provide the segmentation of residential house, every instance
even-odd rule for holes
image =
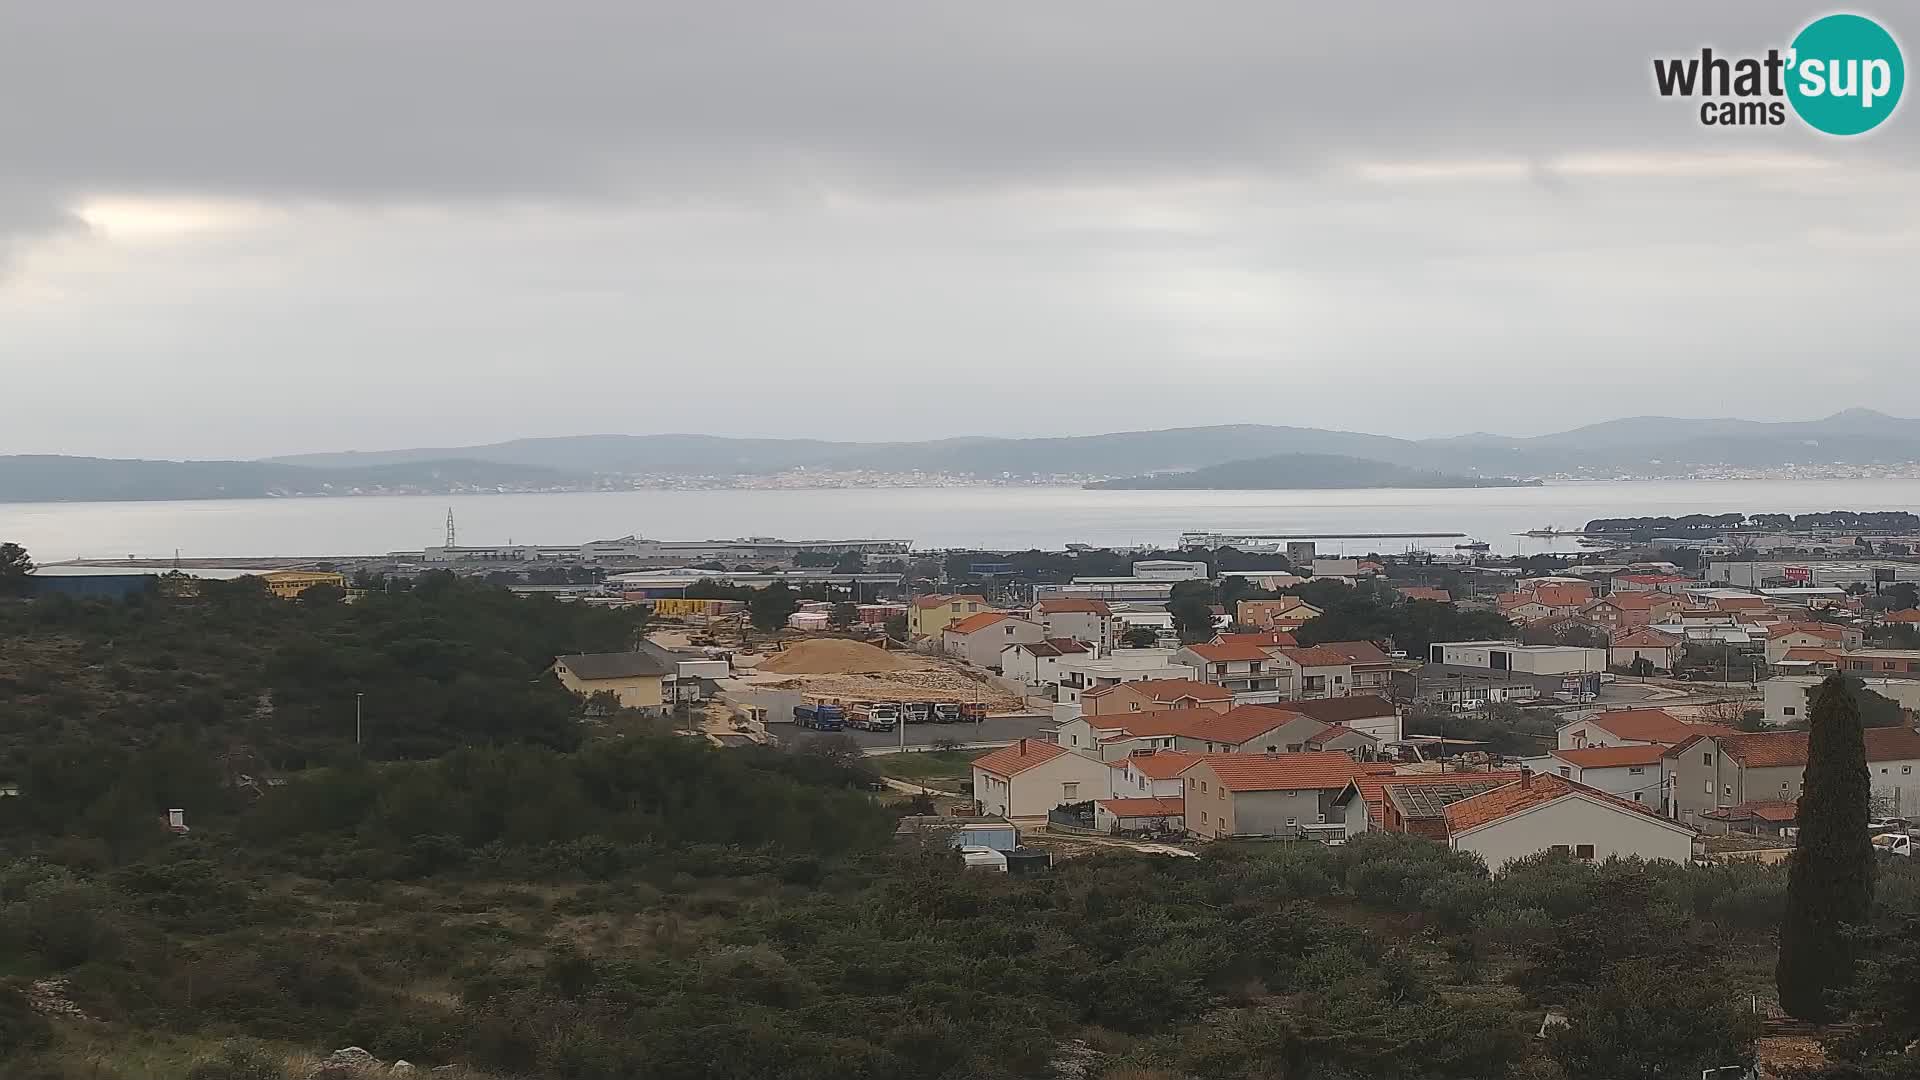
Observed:
[[[1085,691],[1079,695],[1084,714],[1091,717],[1173,709],[1204,708],[1223,713],[1233,707],[1232,692],[1221,687],[1185,678],[1164,678],[1122,682]]]
[[[1452,603],[1452,598],[1448,590],[1422,586],[1400,586],[1395,589],[1402,599],[1406,601],[1426,600],[1441,603]]]
[[[1349,650],[1324,644],[1305,648],[1282,648],[1274,650],[1276,657],[1292,665],[1298,674],[1290,700],[1346,696],[1354,691],[1354,665],[1349,659]],[[1383,664],[1377,669],[1383,674],[1389,669]]]
[[[1104,763],[1039,739],[1023,738],[1013,744],[988,753],[972,763],[973,794],[985,814],[1012,817],[1041,817],[1060,804],[1076,803],[1109,796],[1112,770]]]
[[[1787,651],[1797,648],[1831,649],[1836,651],[1858,649],[1863,645],[1863,633],[1857,628],[1825,623],[1780,622],[1770,626],[1766,631],[1765,654],[1770,665],[1785,659]]]
[[[988,611],[973,615],[947,626],[942,632],[942,649],[948,655],[957,657],[976,667],[995,668],[1004,649],[1008,644],[1040,642],[1046,637],[1045,630],[1040,624],[1004,612]]]
[[[1111,788],[1113,796],[1124,798],[1180,796],[1185,788],[1180,774],[1202,755],[1177,750],[1163,749],[1139,751],[1108,763],[1112,769]]]
[[[1004,646],[997,665],[1004,677],[1018,681],[1029,687],[1047,687],[1049,692],[1058,685],[1061,675],[1059,663],[1064,657],[1089,655],[1092,650],[1090,646],[1072,638],[1057,638],[1034,642],[1018,642]]]
[[[1348,838],[1370,831],[1410,834],[1434,840],[1446,840],[1445,806],[1521,778],[1519,770],[1505,771],[1453,772],[1425,774],[1368,774],[1357,776],[1334,802]]]
[[[1242,625],[1266,629],[1294,630],[1324,612],[1296,596],[1285,596],[1276,599],[1260,600],[1241,600],[1236,604],[1235,621]]]
[[[1880,620],[1884,625],[1920,625],[1920,608],[1889,611],[1881,613]]]
[[[1106,834],[1179,832],[1184,830],[1184,798],[1178,795],[1168,797],[1116,798],[1095,801],[1095,828]]]
[[[1226,633],[1216,634],[1210,643],[1218,645],[1252,645],[1265,649],[1297,646],[1298,642],[1291,632],[1276,630],[1265,630],[1254,632]]]
[[[1557,749],[1544,756],[1526,760],[1522,763],[1535,773],[1557,775],[1636,803],[1662,809],[1666,790],[1663,762],[1667,746],[1649,742],[1614,746],[1593,746],[1577,749]]]
[[[1280,706],[1245,705],[1221,713],[1202,708],[1148,712],[1110,716],[1082,716],[1060,725],[1055,731],[1056,741],[1062,746],[1112,762],[1142,753],[1169,749],[1193,753],[1295,753],[1320,751],[1312,742],[1335,726]],[[1349,737],[1332,735],[1333,749],[1352,749],[1361,755],[1377,747],[1377,741],[1354,730]]]
[[[1872,649],[1853,648],[1842,653],[1840,667],[1845,673],[1859,677],[1876,676],[1913,678],[1920,675],[1920,650]]]
[[[1616,575],[1610,579],[1611,592],[1615,594],[1636,591],[1656,591],[1681,594],[1700,585],[1699,580],[1671,574],[1655,573],[1628,573]]]
[[[1200,643],[1186,646],[1174,654],[1175,662],[1187,664],[1198,672],[1200,680],[1230,692],[1236,703],[1274,702],[1292,697],[1296,694],[1295,668],[1275,655],[1285,649],[1274,650],[1251,644],[1221,644]]]
[[[1305,750],[1319,752],[1343,752],[1358,760],[1369,760],[1375,757],[1379,751],[1380,741],[1373,736],[1342,725],[1331,725],[1308,737],[1304,745]]]
[[[1038,600],[1030,609],[1029,619],[1044,626],[1048,639],[1073,639],[1086,643],[1102,654],[1115,648],[1117,634],[1113,612],[1105,601],[1094,599],[1054,598]]]
[[[908,612],[908,630],[911,638],[939,638],[946,627],[965,618],[991,609],[985,597],[974,594],[960,594],[954,595],[928,594],[914,598]]]
[[[1602,711],[1561,726],[1557,732],[1557,750],[1636,745],[1672,746],[1703,734],[1731,734],[1734,729],[1718,724],[1688,722],[1661,709],[1640,708]]]
[[[1816,647],[1795,647],[1787,649],[1782,658],[1771,663],[1771,674],[1776,675],[1806,675],[1822,676],[1839,671],[1843,654],[1836,650]]]
[[[1615,857],[1690,863],[1695,831],[1660,815],[1643,804],[1631,802],[1563,777],[1523,772],[1521,778],[1445,806],[1446,841],[1454,850],[1475,853],[1494,872],[1516,860],[1545,851],[1563,852],[1583,861],[1599,861]]]
[[[1184,770],[1185,825],[1189,834],[1204,837],[1253,836],[1295,836],[1302,825],[1323,825],[1335,820],[1333,801],[1357,776],[1391,767],[1360,765],[1344,755],[1323,753],[1207,755]]]
[[[1174,680],[1190,682],[1195,672],[1190,666],[1173,662],[1174,649],[1119,649],[1100,656],[1091,652],[1061,657],[1057,665],[1059,677],[1055,700],[1062,703],[1081,704],[1084,694],[1121,683]]]
[[[1342,697],[1289,701],[1273,707],[1307,716],[1330,727],[1344,727],[1372,738],[1376,743],[1399,742],[1403,736],[1401,715],[1395,704],[1385,696],[1373,694],[1356,694]]]
[[[1580,617],[1611,632],[1646,626],[1661,621],[1684,607],[1682,599],[1672,593],[1653,590],[1620,592],[1588,603],[1579,610]]]
[[[1819,674],[1775,675],[1762,682],[1764,719],[1771,726],[1787,726],[1805,723],[1810,700],[1808,695],[1823,679]],[[1920,678],[1903,674],[1880,675],[1866,672],[1849,673],[1875,694],[1889,699],[1910,712],[1920,711]],[[1792,661],[1783,661],[1779,667],[1785,668]]]
[[[1669,672],[1679,660],[1684,650],[1684,641],[1643,625],[1636,628],[1622,630],[1612,637],[1609,647],[1610,666],[1632,670],[1640,660],[1648,661],[1656,672]]]
[[[1495,610],[1507,619],[1522,623],[1533,623],[1567,614],[1540,602],[1529,592],[1516,592],[1499,593],[1494,599]]]
[[[1697,816],[1697,827],[1704,833],[1720,835],[1739,834],[1773,838],[1783,837],[1787,830],[1797,826],[1797,799],[1749,802],[1732,807],[1705,811]]]
[[[1807,760],[1808,733],[1804,731],[1777,731],[1773,732],[1700,735],[1667,749],[1666,769],[1672,779],[1673,805],[1680,820],[1692,822],[1706,812],[1757,802],[1797,801]],[[1900,816],[1920,811],[1920,734],[1908,727],[1867,728],[1864,733],[1866,756],[1877,812]]]
[[[1332,641],[1320,643],[1316,648],[1340,654],[1351,671],[1347,683],[1347,694],[1386,694],[1389,689],[1393,663],[1387,655],[1370,641]]]
[[[588,696],[604,692],[612,693],[622,708],[641,709],[653,714],[663,714],[673,701],[668,685],[677,675],[677,663],[673,657],[656,646],[648,649],[617,653],[579,654],[556,657],[551,669],[563,687],[577,694]]]

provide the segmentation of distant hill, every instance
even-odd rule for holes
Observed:
[[[1545,476],[1682,475],[1704,466],[1883,465],[1920,462],[1920,421],[1852,408],[1822,419],[1779,423],[1731,419],[1630,417],[1531,438],[1482,433],[1423,440],[1304,427],[1242,424],[1043,438],[966,437],[914,442],[863,443],[804,439],[735,438],[690,434],[572,436],[516,440],[486,445],[297,455],[260,461],[167,462],[33,456],[0,458],[0,501],[205,498],[388,491],[538,490],[644,486],[656,480],[767,475],[795,470],[922,472],[988,478],[1135,477],[1197,470],[1289,455],[1323,455],[1464,478]]]
[[[1596,470],[1670,473],[1695,465],[1869,464],[1920,461],[1920,422],[1855,408],[1815,421],[1769,423],[1734,419],[1626,418],[1547,435],[1521,438],[1486,433],[1424,440],[1294,426],[1228,425],[1024,439],[973,437],[917,442],[862,443],[801,439],[741,439],[703,435],[594,435],[517,440],[480,446],[301,455],[272,459],[274,463],[331,468],[419,462],[457,458],[603,475],[703,476],[774,473],[794,469],[925,471],[981,475],[1130,475],[1185,470],[1280,454],[1331,454],[1461,474],[1528,476]]]
[[[589,476],[533,467],[466,460],[444,460],[350,468],[311,468],[267,462],[130,460],[42,455],[0,456],[0,502],[103,501],[246,498],[304,495],[342,495],[404,492],[429,494],[486,490],[547,490],[578,487],[592,482]]]
[[[1360,488],[1465,488],[1521,486],[1539,482],[1500,477],[1479,477],[1447,474],[1347,456],[1316,454],[1283,454],[1219,464],[1190,471],[1157,474],[1090,483],[1084,486],[1094,489],[1207,490],[1353,489]]]

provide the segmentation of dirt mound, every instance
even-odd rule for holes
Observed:
[[[871,645],[846,639],[819,638],[796,642],[760,664],[758,670],[791,674],[846,674],[899,671],[913,668],[919,665]]]

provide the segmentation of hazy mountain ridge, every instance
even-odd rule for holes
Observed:
[[[1463,476],[1407,467],[1374,460],[1327,454],[1283,454],[1219,464],[1185,472],[1164,473],[1089,483],[1084,486],[1093,489],[1192,490],[1279,490],[1385,488],[1468,488],[1525,486],[1539,482],[1507,478]]]
[[[248,498],[376,492],[439,493],[498,489],[545,490],[575,487],[593,482],[591,476],[526,466],[453,459],[347,468],[313,468],[255,461],[179,461],[22,455],[0,457],[0,502],[105,501]]]
[[[646,486],[654,480],[771,475],[798,470],[1031,477],[1128,477],[1201,469],[1281,455],[1320,454],[1465,477],[1525,478],[1549,475],[1677,475],[1701,466],[1869,465],[1920,462],[1920,421],[1853,408],[1818,420],[1782,422],[1644,416],[1623,418],[1540,436],[1514,437],[1483,433],[1420,440],[1296,426],[1240,424],[1041,438],[961,437],[915,442],[864,443],[810,439],[735,438],[700,434],[594,435],[520,439],[478,446],[294,455],[257,461],[150,461],[32,455],[0,458],[0,501],[212,498],[341,493],[351,489],[436,493],[441,491]]]

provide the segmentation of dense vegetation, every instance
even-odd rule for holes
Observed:
[[[1868,922],[1871,910],[1875,856],[1867,828],[1872,778],[1866,759],[1860,711],[1848,681],[1838,674],[1823,681],[1811,707],[1807,766],[1798,805],[1796,853],[1790,873],[1777,969],[1778,988],[1782,1007],[1793,1016],[1824,1023],[1838,1018],[1839,996],[1851,987],[1856,960],[1850,932]]]
[[[1311,581],[1284,591],[1299,596],[1323,612],[1300,628],[1295,637],[1303,645],[1352,640],[1389,641],[1412,656],[1423,656],[1434,641],[1509,639],[1516,633],[1511,622],[1496,612],[1469,609],[1429,600],[1404,601],[1389,585],[1372,582],[1352,587],[1336,581]]]
[[[563,749],[578,743],[575,700],[545,673],[555,654],[624,650],[639,632],[633,613],[521,597],[437,572],[410,581],[376,581],[371,594],[350,605],[328,595],[293,604],[267,595],[255,579],[202,583],[197,597],[142,594],[124,603],[76,602],[58,595],[27,604],[0,602],[0,779],[32,779],[46,791],[70,787],[58,776],[67,767],[121,770],[133,757],[181,741],[216,752],[235,771],[258,775],[297,768],[353,747],[358,697],[366,757],[429,757],[474,742],[527,741]]]
[[[1863,512],[1838,510],[1803,514],[1767,513],[1748,515],[1737,513],[1592,519],[1582,529],[1588,533],[1625,533],[1644,538],[1745,530],[1770,531],[1797,529],[1857,529],[1892,532],[1910,532],[1920,528],[1920,515],[1902,511],[1875,511]]]

